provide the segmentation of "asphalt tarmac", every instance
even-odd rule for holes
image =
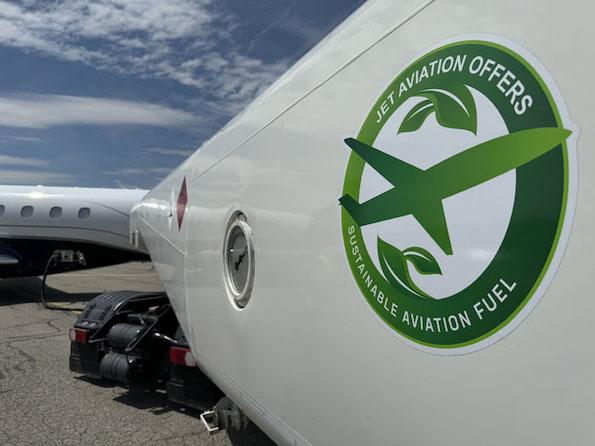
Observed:
[[[76,318],[76,313],[47,310],[39,302],[40,281],[37,277],[0,280],[0,445],[202,445],[265,446],[274,445],[269,438],[252,423],[246,431],[218,433],[212,436],[206,432],[196,412],[169,402],[164,393],[150,388],[131,390],[116,385],[96,383],[72,374],[68,369],[69,341],[68,331]],[[51,276],[48,281],[50,299],[65,305],[80,305],[102,292],[116,290],[154,291],[162,288],[150,263],[131,263],[120,266]]]

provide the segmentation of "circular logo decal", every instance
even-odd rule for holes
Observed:
[[[398,74],[371,109],[359,133],[343,141],[351,152],[340,199],[343,237],[346,253],[354,278],[365,299],[384,323],[418,349],[441,354],[459,354],[474,351],[496,342],[515,328],[528,314],[544,292],[559,264],[569,231],[574,204],[576,174],[573,127],[552,79],[533,56],[513,43],[494,38],[448,42],[422,56]]]

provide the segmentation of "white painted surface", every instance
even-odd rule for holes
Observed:
[[[137,211],[143,236],[201,366],[271,437],[284,444],[349,445],[502,445],[591,445],[595,438],[595,368],[592,277],[595,242],[592,229],[595,213],[595,176],[588,170],[595,165],[591,78],[595,68],[592,19],[595,7],[579,0],[560,2],[550,0],[483,2],[468,0],[434,2],[404,24],[403,20],[425,3],[420,1],[379,0],[369,3],[242,114],[148,195]],[[528,48],[552,74],[581,133],[578,143],[579,189],[573,232],[560,269],[539,305],[514,333],[484,350],[460,357],[440,357],[415,350],[396,338],[373,316],[355,284],[343,252],[338,204],[348,153],[341,143],[344,136],[355,135],[380,92],[410,60],[438,42],[467,33],[497,34]],[[242,311],[231,306],[223,284],[222,246],[226,220],[236,209],[245,212],[254,232],[256,275],[251,303]],[[189,207],[181,232],[168,222],[172,192],[176,197],[185,174],[188,180]],[[359,53],[395,28],[399,28],[358,57]]]

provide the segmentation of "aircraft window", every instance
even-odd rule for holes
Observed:
[[[57,218],[61,217],[62,213],[62,208],[60,207],[52,207],[49,214],[50,216],[50,218]]]
[[[21,217],[28,218],[33,216],[34,209],[33,206],[28,205],[21,207],[21,211],[20,213]]]
[[[79,209],[78,216],[81,219],[86,219],[90,217],[91,212],[90,208],[86,207],[84,207]]]
[[[0,205],[0,216],[4,215],[5,211],[5,207],[4,205]]]

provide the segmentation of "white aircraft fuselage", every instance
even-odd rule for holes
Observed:
[[[129,216],[132,206],[145,195],[147,191],[97,188],[23,186],[0,186],[0,277],[41,274],[52,252],[57,249],[79,249],[86,257],[87,267],[97,266],[145,258],[146,252],[129,244]]]

